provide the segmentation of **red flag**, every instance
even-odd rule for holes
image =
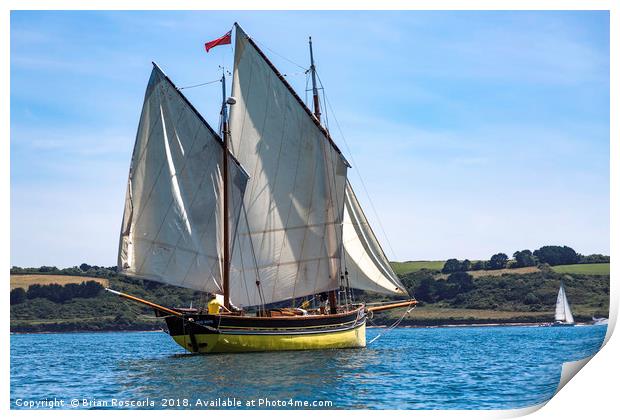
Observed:
[[[208,54],[209,50],[216,46],[221,45],[231,44],[231,30],[224,35],[214,40],[205,43],[205,49]]]

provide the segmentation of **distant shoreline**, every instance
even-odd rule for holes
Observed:
[[[163,329],[143,330],[134,330],[128,329],[126,330],[85,330],[51,331],[35,331],[31,332],[19,331],[10,331],[10,335],[25,335],[48,334],[63,334],[86,333],[149,333],[155,333],[159,332],[166,333]]]
[[[441,328],[460,328],[505,327],[515,327],[519,326],[530,327],[541,327],[550,325],[552,322],[512,322],[496,323],[466,323],[460,324],[456,323],[450,324],[422,325],[400,325],[396,328],[418,328],[422,329]],[[38,331],[34,332],[20,331],[10,331],[10,335],[43,334],[91,333],[129,333],[133,332],[146,333],[155,333],[159,332],[166,333],[163,329],[141,330],[134,330],[128,329],[126,330],[100,330],[96,331],[90,330],[54,331]],[[387,329],[391,325],[367,325],[367,329]],[[591,326],[591,323],[576,323],[575,326]]]
[[[548,326],[552,324],[551,322],[530,322],[532,323],[524,322],[511,322],[507,323],[481,323],[459,324],[449,324],[427,325],[400,325],[396,328],[453,328],[465,327],[467,328],[474,327],[509,327],[520,326],[539,327]],[[368,329],[373,329],[380,328],[378,329],[388,328],[388,325],[378,325],[374,326],[367,326]],[[593,325],[592,323],[575,323],[574,326],[588,326]]]

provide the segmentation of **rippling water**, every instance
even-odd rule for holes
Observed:
[[[554,393],[559,380],[562,362],[582,359],[595,353],[601,347],[606,331],[605,325],[567,328],[537,327],[496,327],[397,329],[383,335],[365,349],[210,355],[188,355],[164,333],[87,333],[11,335],[11,408],[22,408],[24,403],[56,399],[64,401],[62,408],[70,408],[70,399],[88,400],[86,408],[95,401],[130,400],[136,402],[149,400],[161,409],[161,398],[186,400],[193,405],[198,398],[204,401],[231,398],[244,402],[254,399],[313,401],[331,401],[331,408],[414,409],[501,409],[527,407],[548,400]],[[384,330],[369,329],[367,335],[369,340]]]

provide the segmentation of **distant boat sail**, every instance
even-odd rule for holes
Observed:
[[[556,304],[555,314],[555,318],[556,324],[565,325],[574,325],[574,320],[566,294],[564,283],[562,281],[558,294]]]
[[[351,289],[408,297],[406,290],[391,267],[360,206],[346,175],[350,166],[321,122],[311,41],[310,48],[314,109],[312,113],[256,44],[236,23],[232,98],[226,98],[226,80],[222,74],[222,131],[218,135],[156,64],[153,69],[146,92],[131,163],[119,247],[118,268],[125,275],[220,295],[221,313],[210,302],[207,308],[188,309],[168,308],[113,290],[119,296],[153,307],[158,315],[164,316],[171,336],[179,345],[192,352],[222,352],[365,347],[366,314],[399,307],[412,307],[417,303],[413,298],[375,307],[354,301]]]

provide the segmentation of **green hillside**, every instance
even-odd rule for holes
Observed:
[[[403,275],[423,269],[436,270],[440,271],[444,265],[445,261],[407,261],[405,262],[392,262],[390,263],[394,271],[398,276]]]
[[[475,276],[462,272],[445,275],[440,273],[441,261],[396,262],[396,270],[407,273],[398,275],[411,295],[415,296],[421,304],[403,320],[403,325],[430,325],[529,322],[551,322],[560,281],[564,281],[568,297],[577,321],[586,322],[593,317],[607,317],[609,310],[609,274],[608,264],[582,264],[597,274],[575,272],[583,265],[550,267],[544,265],[531,272],[515,269],[498,270],[492,273],[482,271]],[[80,297],[76,296],[58,301],[53,295],[32,294],[32,285],[26,293],[22,290],[20,299],[11,292],[10,327],[12,332],[114,331],[127,330],[151,330],[166,327],[161,319],[155,318],[152,309],[129,302],[102,290],[92,296]],[[50,274],[95,277],[107,280],[110,287],[169,307],[201,306],[204,302],[204,294],[187,289],[163,285],[158,283],[127,278],[117,274],[114,268],[97,267],[84,270],[74,268],[61,270],[55,269],[41,272],[36,269],[12,269],[13,274]],[[401,317],[404,311],[399,309],[377,314],[371,324],[389,325]],[[388,298],[358,291],[355,295],[358,302],[369,302]],[[557,267],[572,274],[556,272]]]
[[[610,275],[610,263],[598,263],[596,264],[579,264],[563,265],[553,266],[552,269],[558,273],[579,274],[604,275]]]

